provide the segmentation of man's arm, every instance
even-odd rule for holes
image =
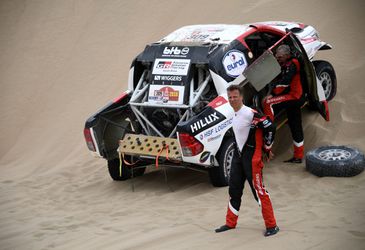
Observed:
[[[272,122],[269,117],[259,113],[255,113],[255,118],[258,119],[257,127],[263,130],[263,150],[268,153],[269,152],[271,152],[272,145],[273,145],[276,128],[274,124]]]

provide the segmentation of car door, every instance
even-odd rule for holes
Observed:
[[[315,70],[313,65],[309,59],[304,48],[300,42],[297,38],[292,32],[288,32],[287,37],[288,37],[287,42],[291,42],[292,52],[297,59],[299,60],[302,68],[301,71],[301,78],[303,89],[305,93],[310,106],[317,110],[325,120],[329,121],[329,115],[328,104],[325,97],[323,88],[319,80],[316,75]]]

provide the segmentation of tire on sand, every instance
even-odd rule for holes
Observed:
[[[120,173],[120,162],[119,158],[117,158],[112,160],[108,160],[108,167],[109,173],[112,179],[116,181],[122,181],[130,179],[132,175],[132,172],[130,168],[129,168],[122,162],[122,166],[121,176]],[[137,163],[135,166],[135,169],[133,169],[133,173],[134,177],[138,176],[142,176],[144,174],[146,167]]]
[[[313,174],[320,177],[328,176],[341,177],[349,177],[357,175],[361,173],[364,169],[365,165],[365,161],[364,154],[359,151],[358,149],[346,146],[323,146],[309,151],[306,155],[306,169]]]
[[[235,148],[235,143],[234,138],[230,137],[226,138],[225,138],[216,156],[219,164],[219,166],[215,167],[209,168],[209,174],[212,185],[216,187],[220,187],[227,186],[229,182],[229,180],[231,169],[231,165],[234,152]]]

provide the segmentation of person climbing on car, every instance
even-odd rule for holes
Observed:
[[[272,157],[271,148],[273,143],[275,132],[275,127],[272,123],[269,118],[248,107],[243,104],[243,97],[241,88],[236,85],[232,85],[227,88],[229,102],[234,110],[235,114],[232,121],[236,144],[232,159],[229,186],[229,194],[230,198],[227,210],[226,219],[226,224],[216,229],[215,232],[219,233],[235,228],[238,220],[238,212],[240,208],[244,185],[247,179],[253,194],[261,207],[262,214],[266,228],[265,236],[270,236],[275,234],[279,231],[274,214],[270,197],[263,183],[263,179],[262,170],[264,166],[263,161],[263,152],[268,162]]]
[[[280,45],[276,50],[275,56],[281,67],[281,74],[270,85],[272,89],[270,95],[263,99],[263,112],[270,117],[273,122],[274,118],[274,113],[278,110],[285,109],[287,113],[288,122],[292,136],[294,151],[293,157],[283,162],[296,163],[301,163],[304,155],[304,135],[302,126],[301,107],[304,103],[303,92],[300,76],[300,65],[298,60],[291,56],[290,46],[286,45]]]

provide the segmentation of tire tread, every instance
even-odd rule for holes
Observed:
[[[357,149],[352,147],[344,146],[324,146],[322,147],[316,148],[310,151],[306,155],[306,170],[315,175],[321,177],[329,176],[336,177],[350,177],[355,176],[359,174],[364,170],[365,166],[365,161],[364,154]],[[319,159],[318,155],[321,152],[329,149],[342,149],[351,152],[351,158],[349,159],[333,161],[326,161]]]

